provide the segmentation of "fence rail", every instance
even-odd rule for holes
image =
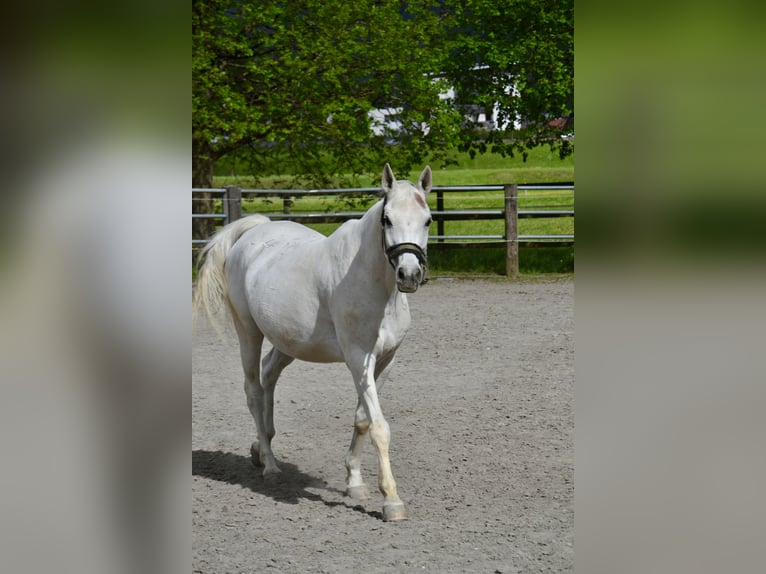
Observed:
[[[574,209],[518,209],[519,191],[551,190],[574,191],[574,183],[556,184],[439,186],[431,189],[436,195],[436,208],[430,212],[437,226],[436,234],[429,236],[429,248],[463,248],[506,247],[506,275],[513,276],[518,274],[518,248],[520,244],[527,246],[574,246],[574,234],[546,235],[519,235],[518,230],[518,219],[539,218],[574,217]],[[293,200],[313,196],[342,196],[377,197],[380,191],[378,187],[297,190],[243,189],[233,186],[222,188],[192,188],[192,195],[203,193],[218,198],[222,207],[221,213],[192,213],[192,219],[219,219],[224,225],[242,217],[242,198],[283,198],[283,212],[266,214],[273,220],[289,220],[307,224],[320,223],[340,223],[361,217],[365,211],[346,211],[327,213],[292,213]],[[444,194],[456,192],[478,192],[483,191],[494,192],[503,191],[504,209],[444,209]],[[504,233],[491,235],[453,235],[445,234],[444,222],[462,220],[504,220]],[[208,239],[192,239],[192,247],[199,247],[207,243]]]

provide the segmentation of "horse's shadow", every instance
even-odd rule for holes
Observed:
[[[354,505],[339,501],[327,500],[320,495],[308,490],[309,488],[318,489],[344,495],[342,491],[327,486],[321,479],[303,472],[297,466],[283,461],[279,463],[282,472],[266,481],[263,477],[260,468],[255,468],[249,457],[233,453],[221,451],[193,450],[192,455],[192,475],[230,484],[244,487],[254,492],[271,498],[277,502],[288,504],[297,504],[302,500],[320,502],[329,507],[343,506],[377,519],[383,520],[382,512],[369,511],[359,504]]]

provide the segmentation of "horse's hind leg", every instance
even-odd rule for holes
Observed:
[[[275,429],[273,417],[274,390],[278,379],[284,368],[293,362],[294,358],[281,352],[275,348],[272,349],[263,360],[262,366],[261,383],[264,398],[263,407],[264,421],[267,440],[270,444],[275,435]]]
[[[241,359],[245,377],[244,386],[248,407],[254,420],[258,436],[251,446],[251,452],[253,463],[257,466],[264,465],[263,475],[280,472],[272,452],[264,415],[265,407],[264,392],[260,378],[260,357],[264,336],[252,321],[245,325],[235,317],[235,324],[239,339]]]

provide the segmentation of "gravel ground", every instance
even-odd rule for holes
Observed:
[[[413,322],[381,393],[381,403],[392,430],[391,461],[400,496],[407,506],[408,521],[387,524],[381,520],[382,496],[376,492],[362,504],[344,497],[344,458],[351,437],[356,398],[349,372],[342,364],[323,365],[296,361],[284,371],[276,390],[274,451],[283,471],[277,483],[265,482],[250,461],[249,448],[256,431],[246,406],[236,337],[231,329],[220,336],[203,322],[193,336],[193,572],[448,572],[573,572],[574,512],[573,496],[574,282],[568,279],[539,282],[517,282],[436,278],[409,297]],[[362,465],[367,483],[374,487],[378,480],[374,450],[368,443]]]

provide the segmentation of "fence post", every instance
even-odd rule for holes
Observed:
[[[442,190],[437,190],[437,206],[436,204],[437,211],[442,212],[444,211],[444,198]],[[445,227],[444,222],[441,214],[437,222],[437,231],[438,235],[443,236]],[[439,239],[437,243],[443,243],[445,239]]]
[[[223,212],[226,216],[226,224],[230,223],[239,219],[242,217],[242,199],[241,188],[234,186],[226,186],[222,202]]]
[[[519,273],[518,227],[518,184],[504,184],[504,202],[506,253],[506,275],[509,277],[517,277]]]

